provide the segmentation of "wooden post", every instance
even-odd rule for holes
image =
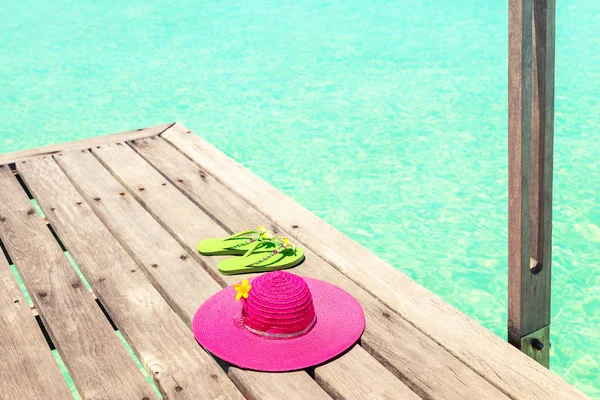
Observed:
[[[509,262],[508,300],[509,304],[508,332],[509,342],[545,366],[549,367],[549,349],[551,252],[552,186],[554,107],[555,0],[509,0],[509,118],[508,148],[509,152]]]

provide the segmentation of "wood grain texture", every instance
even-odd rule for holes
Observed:
[[[178,243],[134,198],[102,165],[90,152],[64,152],[54,158],[110,231],[147,275],[156,288],[189,327],[194,314],[201,303],[221,288],[191,256]],[[310,393],[316,398],[330,398],[307,373],[262,374],[251,371],[243,371],[231,366],[228,373],[234,383],[251,386],[237,386],[242,393],[261,393],[261,399],[304,398],[303,393]]]
[[[521,338],[521,351],[538,362],[543,365],[548,365],[549,353],[551,348],[550,343],[550,326],[546,326]],[[537,340],[543,344],[544,348],[540,350],[539,347],[534,346],[534,340]]]
[[[58,244],[36,211],[14,176],[6,166],[0,166],[0,236],[22,279],[48,331],[83,398],[98,399],[155,399],[156,395],[139,370],[100,309],[83,284]]]
[[[187,257],[187,253],[143,208],[135,199],[100,163],[91,153],[66,152],[61,156],[55,156],[57,162],[90,206],[128,253],[136,262],[161,294],[183,319],[187,326],[191,326],[191,320],[199,305],[221,288],[206,272]],[[181,290],[182,281],[193,287],[187,290]]]
[[[241,394],[213,358],[198,346],[192,333],[156,290],[136,264],[85,202],[78,204],[81,196],[51,157],[28,160],[18,164],[19,171],[47,217],[108,312],[163,395],[171,399],[242,399]]]
[[[554,116],[554,60],[555,38],[555,0],[535,0],[533,11],[532,88],[531,157],[531,218],[530,251],[531,257],[539,261],[537,274],[528,285],[526,294],[528,298],[526,306],[534,318],[526,325],[526,330],[534,329],[539,330],[550,324],[551,285],[552,199]],[[536,354],[542,365],[549,366],[548,351]],[[518,342],[517,334],[514,334],[513,342]],[[549,348],[549,341],[545,345]]]
[[[11,400],[45,400],[49,399],[64,400],[73,398],[47,343],[19,287],[7,261],[0,251],[0,347],[2,354],[0,358],[0,399]]]
[[[215,222],[205,213],[200,210],[193,204],[164,177],[128,146],[112,144],[93,149],[93,153],[99,160],[157,221],[166,220],[172,221],[173,225],[161,225],[180,243],[196,243],[207,234],[206,227]],[[227,286],[238,282],[240,278],[222,276],[216,268],[205,268],[209,275],[221,286]],[[197,251],[193,250],[189,255],[202,265],[206,257],[199,257]],[[147,139],[153,141],[158,139]],[[217,287],[213,285],[213,290]]]
[[[30,157],[55,154],[61,151],[65,151],[77,149],[86,149],[107,143],[113,143],[158,135],[163,132],[174,123],[167,123],[165,124],[107,135],[94,137],[92,138],[69,142],[56,144],[42,147],[1,154],[0,155],[0,165],[5,164],[13,163]]]
[[[484,377],[515,397],[536,399],[542,397],[561,399],[586,398],[583,394],[555,374],[540,366],[482,326],[454,308],[382,260],[252,173],[194,134],[180,124],[176,124],[161,135],[198,164],[198,168],[215,177],[229,189],[245,199],[279,225],[292,232],[291,237],[313,251],[410,322]],[[266,197],[269,201],[263,202]]]
[[[346,290],[360,302],[365,312],[368,324],[360,342],[366,349],[415,392],[427,398],[446,399],[506,398],[501,392],[441,347],[311,251],[307,248],[305,262],[291,272],[329,282]],[[196,165],[166,142],[157,140],[137,140],[132,146],[185,193],[201,208],[206,210],[224,228],[213,222],[203,228],[209,237],[224,237],[233,232],[245,230],[253,226],[264,225],[279,235],[286,236],[290,234],[276,224],[265,223],[268,218],[205,172],[201,173]],[[355,385],[340,389],[340,383],[344,381],[341,377],[327,380],[337,388],[330,388],[336,393],[354,393],[348,398],[359,397],[365,390],[378,394],[377,371],[368,367],[376,361],[366,357],[362,362],[354,365],[351,373],[355,376],[363,375],[364,379],[355,381]],[[175,230],[179,223],[166,215],[158,218]],[[215,268],[218,261],[215,257],[202,257],[210,268]],[[315,375],[318,380],[328,377],[328,373],[321,374],[322,366],[315,369]],[[352,364],[344,355],[332,363]],[[190,251],[194,251],[198,238],[186,243]],[[169,206],[173,207],[189,201],[183,198]],[[365,357],[365,351],[354,353],[355,357]],[[389,387],[392,391],[396,390],[400,393],[409,393],[396,387]],[[150,171],[144,170],[144,175],[150,176]],[[263,197],[265,203],[271,200],[267,197]],[[137,170],[143,169],[143,165],[138,165]],[[233,280],[239,280],[239,276],[233,276]]]
[[[128,147],[112,145],[93,150],[99,159],[158,221],[196,258],[210,271],[216,273],[216,278],[222,286],[239,282],[243,277],[237,276],[226,276],[218,274],[216,265],[221,258],[198,256],[195,247],[200,238],[197,232],[202,232],[206,235],[223,236],[228,232],[223,229],[170,183],[163,185],[166,181],[161,174]],[[369,392],[375,398],[383,398],[392,393],[399,395],[415,396],[410,390],[362,349],[358,348],[350,359],[345,356],[316,369],[317,380],[332,394],[340,398],[348,399],[361,397],[362,393]],[[137,147],[141,146],[152,147],[156,153],[162,154],[168,159],[174,156],[173,165],[177,166],[183,156],[165,142],[155,139],[132,144]],[[246,204],[247,209],[236,207],[228,207],[228,212],[236,215],[235,221],[243,220],[244,214],[257,212]],[[330,372],[321,374],[321,370],[330,371],[341,371],[347,368],[349,376],[362,376],[362,379],[349,382]],[[197,178],[201,180],[212,178],[201,175],[194,167],[191,174],[197,173]],[[385,378],[389,381],[385,388],[380,387],[381,380]],[[229,199],[221,197],[223,204],[231,204]],[[182,166],[191,164],[190,160],[183,160],[187,162]]]
[[[361,346],[356,345],[337,360],[325,364],[317,368],[315,375],[317,382],[336,398],[349,399],[370,399],[393,400],[419,400],[420,396],[404,387],[399,387],[397,378],[381,364],[367,354]],[[363,370],[369,371],[368,375],[363,375]]]
[[[530,203],[531,175],[531,107],[532,97],[531,86],[532,4],[531,0],[509,0],[509,62],[508,85],[508,190],[509,194],[508,215],[508,259],[509,269],[508,292],[508,324],[509,336],[519,336],[518,342],[511,341],[515,346],[520,347],[520,337],[529,333],[535,329],[528,330],[532,326],[533,312],[527,307],[530,300],[529,288],[533,286],[535,278],[529,267],[531,222]]]
[[[541,225],[542,229],[541,239],[539,245],[544,254],[539,258],[547,268],[546,287],[547,292],[551,293],[550,277],[551,273],[552,247],[552,209],[553,175],[554,127],[555,72],[556,0],[539,1],[542,5],[542,10],[539,9],[537,1],[535,11],[536,15],[542,14],[543,25],[546,31],[537,36],[545,36],[545,46],[543,50],[543,56],[545,68],[538,67],[537,79],[539,83],[543,73],[544,89],[539,91],[540,95],[537,107],[539,111],[539,121],[543,120],[543,126],[540,121],[539,128],[544,136],[540,143],[540,148],[544,153],[542,165],[544,166],[543,179],[543,188],[540,192],[541,203],[543,208],[539,214],[543,220]],[[539,54],[538,59],[543,58]]]
[[[312,380],[310,385],[307,380],[308,374],[303,371],[298,371],[282,373],[269,373],[246,370],[230,367],[230,376],[245,396],[249,399],[296,399],[300,400],[313,399],[331,399],[328,395],[317,383]],[[275,385],[279,383],[284,385],[281,387],[266,385],[267,381]]]

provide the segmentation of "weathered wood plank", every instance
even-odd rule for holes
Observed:
[[[156,290],[136,264],[85,202],[79,203],[81,196],[51,157],[26,160],[17,164],[18,170],[68,250],[118,327],[161,392],[168,398],[209,399],[222,398],[242,398],[240,393],[212,357],[198,346],[192,333]]]
[[[290,271],[327,281],[344,289],[355,296],[363,307],[367,320],[366,330],[361,339],[362,345],[414,391],[428,398],[445,399],[506,398],[503,394],[468,367],[377,300],[310,250],[305,249],[306,262]],[[252,226],[265,225],[280,236],[289,234],[279,226],[267,223],[267,217],[218,182],[166,142],[157,140],[139,140],[132,144],[134,148],[203,209],[207,210],[215,221],[219,221],[227,230],[213,222],[202,229],[210,237],[223,237],[233,232],[247,229]],[[365,387],[346,387],[358,397],[365,389],[377,394],[377,388],[366,378],[356,383]],[[353,367],[354,374],[364,374],[377,381],[366,367],[373,362],[366,358],[361,364]],[[170,215],[157,215],[161,212],[156,209],[157,217],[175,231],[184,221],[174,221]],[[157,174],[137,161],[138,179],[148,179]],[[111,166],[124,181],[128,181],[128,172],[116,164]],[[202,257],[210,268],[217,268],[218,259],[214,257]],[[198,238],[191,238],[185,245],[194,253]],[[190,200],[179,198],[167,208],[178,206]],[[149,197],[158,195],[145,191],[144,203],[150,207]],[[314,374],[319,379],[325,379],[327,374],[321,376],[321,367],[317,367]],[[339,388],[341,377],[337,382],[328,380]],[[175,198],[175,194],[170,194],[165,198]],[[267,203],[271,200],[264,196],[263,201]],[[347,357],[342,355],[338,361]],[[227,278],[240,279],[236,276]],[[345,391],[335,389],[339,393]]]
[[[206,272],[178,243],[131,195],[100,163],[90,152],[66,152],[54,157],[71,180],[111,232],[148,276],[158,290],[189,327],[197,307],[205,300],[221,288]],[[328,398],[325,392],[305,373],[263,374],[251,371],[244,371],[231,366],[228,373],[234,383],[242,385],[238,387],[242,393],[261,393],[261,398],[268,399],[295,398],[304,399],[307,393],[316,398]],[[93,200],[100,197],[101,201]]]
[[[163,132],[168,128],[174,124],[172,122],[151,127],[101,136],[75,141],[50,145],[42,147],[1,154],[0,155],[0,165],[5,164],[13,163],[29,157],[55,154],[61,151],[65,151],[77,149],[89,148],[106,143],[113,143],[122,141],[133,140],[158,135]]]
[[[316,368],[315,375],[317,382],[336,398],[347,399],[416,400],[420,398],[417,394],[398,385],[399,381],[393,374],[373,358],[369,356],[361,346],[355,345],[352,349],[336,360]],[[362,371],[368,371],[367,376]]]
[[[191,133],[180,124],[176,124],[161,135],[198,164],[200,169],[215,176],[222,183],[269,217],[279,225],[292,232],[291,236],[329,262],[359,285],[397,312],[491,382],[516,397],[537,399],[542,396],[549,398],[565,399],[586,398],[583,394],[555,374],[540,366],[482,326],[457,310],[340,232],[245,168],[238,164],[206,141]],[[263,198],[269,198],[269,203],[263,203]]]
[[[14,277],[7,261],[0,251],[0,347],[2,354],[0,358],[0,398],[15,400],[26,400],[69,399],[73,398],[43,335]]]
[[[228,233],[224,230],[180,192],[164,179],[162,175],[140,157],[129,147],[113,145],[92,151],[100,160],[128,189],[139,201],[186,248],[212,271],[217,272],[216,278],[222,286],[240,282],[241,276],[225,276],[218,274],[216,266],[217,258],[198,257],[195,246],[199,239],[199,231],[209,235],[222,236]],[[351,355],[345,355],[318,368],[315,373],[317,380],[332,394],[345,399],[361,398],[363,393],[367,392],[371,394],[371,398],[385,398],[393,393],[411,398],[414,394],[361,348],[357,348]],[[150,142],[162,143],[163,147],[157,147],[156,151],[160,153],[164,146],[175,153],[175,166],[182,155],[162,140],[150,140]],[[228,212],[238,215],[235,220],[243,220],[244,212],[255,212],[249,205],[247,211],[236,207],[228,208]],[[346,370],[348,376],[361,376],[361,379],[342,379],[333,372]],[[384,388],[380,386],[382,378],[388,382]],[[229,203],[229,199],[222,199],[225,203]],[[167,158],[174,154],[166,153]],[[203,178],[198,173],[199,179]]]
[[[331,399],[325,391],[303,371],[298,371],[282,373],[269,373],[246,370],[230,367],[230,377],[248,399],[319,399]],[[270,382],[274,385],[282,384],[282,387],[272,386],[265,383]]]
[[[155,394],[121,343],[110,324],[85,287],[48,229],[36,212],[31,203],[14,176],[6,166],[0,166],[0,237],[7,249],[50,335],[73,378],[74,383],[83,398],[109,399],[113,398],[138,400],[156,398]]]

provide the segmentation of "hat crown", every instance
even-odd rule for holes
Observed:
[[[308,286],[302,278],[284,271],[275,271],[270,273],[261,275],[252,281],[252,289],[249,294],[246,304],[246,326],[257,333],[267,336],[284,338],[296,336],[304,333],[311,328],[315,321],[315,314],[312,296]]]

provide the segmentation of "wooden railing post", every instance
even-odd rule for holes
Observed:
[[[554,126],[554,69],[555,35],[555,0],[509,0],[509,70],[508,89],[509,213],[509,229],[508,334],[509,342],[545,366],[549,366],[549,341],[551,278],[551,244],[553,144]]]

